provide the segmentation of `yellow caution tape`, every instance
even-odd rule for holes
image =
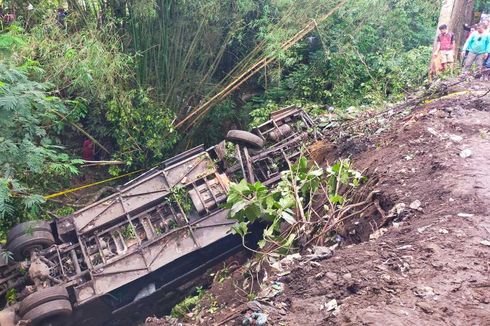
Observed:
[[[74,188],[69,189],[56,193],[44,196],[43,196],[45,200],[47,200],[55,198],[66,194],[75,192],[84,189],[88,188],[105,183],[115,180],[119,179],[144,171],[144,169],[139,170],[127,173],[126,174],[114,177],[100,181],[86,185]]]
[[[449,94],[442,97],[425,101],[424,103],[427,104],[433,103],[433,102],[441,100],[448,98],[454,97],[459,95],[472,94],[478,95],[483,94],[486,92],[484,91],[476,91],[467,90],[463,91],[460,91],[452,93]]]

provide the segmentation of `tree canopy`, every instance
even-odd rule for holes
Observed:
[[[124,160],[125,165],[110,168],[112,174],[148,167],[181,150],[200,143],[215,144],[231,128],[247,129],[265,119],[271,111],[289,103],[299,103],[320,113],[328,106],[342,111],[351,106],[375,105],[390,100],[399,100],[425,80],[439,9],[439,2],[420,0],[349,0],[342,8],[286,52],[280,45],[313,20],[324,15],[341,1],[330,0],[238,0],[230,1],[208,0],[179,1],[173,0],[31,0],[32,9],[23,0],[0,1],[5,13],[15,13],[16,20],[0,25],[0,204],[1,228],[22,220],[47,216],[39,210],[44,201],[42,195],[69,186],[71,177],[78,172],[81,142],[86,136],[94,140],[99,158]],[[265,55],[276,59],[186,130],[175,129],[175,124]]]

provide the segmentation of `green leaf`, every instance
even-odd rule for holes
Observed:
[[[266,243],[266,241],[264,240],[260,240],[258,243],[258,247],[261,249],[263,249],[265,247]]]
[[[249,204],[245,201],[237,201],[232,207],[230,211],[230,216],[233,217],[240,212],[245,209],[248,205]]]
[[[232,232],[235,234],[237,234],[243,237],[248,234],[248,222],[242,222],[235,224],[232,228]]]
[[[288,212],[284,211],[285,212],[282,212],[281,218],[289,224],[292,225],[296,224],[297,222],[293,216]]]
[[[290,247],[293,243],[296,238],[296,234],[292,233],[294,234],[290,234],[286,241],[284,242],[283,246],[286,247]]]
[[[337,195],[333,195],[329,196],[329,199],[331,203],[336,204],[340,204],[344,203],[344,199],[345,200],[343,196],[336,194]]]
[[[240,194],[244,194],[245,192],[249,190],[249,186],[245,179],[244,179],[239,182],[241,183],[236,184],[232,184],[230,188],[231,188],[231,190],[236,192]]]

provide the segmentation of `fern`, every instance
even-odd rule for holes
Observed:
[[[47,189],[61,187],[69,177],[78,173],[77,167],[82,161],[72,159],[65,151],[64,147],[58,141],[58,134],[63,128],[63,122],[58,116],[66,114],[66,109],[60,99],[48,93],[50,85],[30,80],[25,74],[23,69],[8,68],[0,63],[0,238],[6,233],[6,229],[16,222],[20,222],[38,214],[40,207],[46,202],[40,194]]]

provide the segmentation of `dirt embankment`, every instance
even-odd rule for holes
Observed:
[[[355,167],[378,179],[377,187],[399,211],[399,215],[387,229],[379,231],[377,225],[370,225],[371,240],[348,246],[340,246],[329,259],[314,261],[299,256],[281,273],[269,273],[261,286],[266,289],[279,287],[274,295],[254,300],[240,290],[239,275],[235,275],[228,281],[216,284],[209,290],[214,302],[204,302],[198,318],[187,320],[187,324],[220,325],[242,325],[244,313],[257,310],[266,315],[268,325],[490,325],[490,95],[485,93],[490,84],[475,83],[470,85],[460,84],[448,91],[472,90],[419,105],[404,115],[378,122],[379,132],[353,139],[348,146],[338,146],[339,156],[351,156]],[[350,234],[365,233],[366,223],[359,223],[360,230],[351,229]],[[152,325],[170,324],[160,319],[147,324]]]

